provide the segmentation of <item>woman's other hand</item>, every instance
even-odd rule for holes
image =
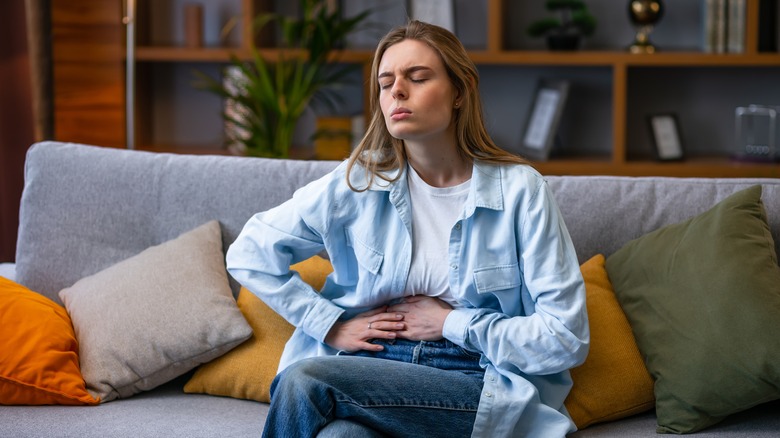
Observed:
[[[387,310],[390,314],[398,313],[402,314],[405,325],[404,329],[397,331],[397,336],[404,339],[415,340],[433,341],[442,339],[443,326],[446,318],[453,308],[447,303],[437,298],[419,295],[405,298],[402,302],[388,307]]]
[[[383,306],[376,309],[361,313],[346,321],[337,321],[331,329],[325,339],[325,343],[341,351],[354,352],[359,350],[376,351],[382,351],[383,346],[370,343],[369,340],[377,338],[384,339],[393,339],[397,337],[397,331],[405,329],[404,315],[398,312],[389,311],[387,306]]]

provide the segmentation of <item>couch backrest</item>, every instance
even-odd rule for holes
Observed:
[[[150,246],[160,244],[210,220],[218,219],[222,228],[224,250],[234,240],[248,219],[255,213],[272,207],[291,197],[295,189],[325,174],[339,163],[330,161],[305,161],[215,156],[195,156],[151,153],[54,142],[43,142],[32,146],[28,152],[25,167],[25,185],[22,197],[16,259],[18,282],[59,302],[58,292],[76,281],[141,252]]]
[[[194,156],[150,153],[53,142],[35,144],[28,152],[25,170],[25,185],[20,212],[20,226],[17,247],[17,281],[59,302],[58,292],[76,281],[213,219],[221,222],[225,249],[235,238],[251,215],[279,204],[289,198],[295,189],[325,174],[338,164],[332,161],[305,161],[213,156]],[[764,198],[776,244],[780,244],[780,179],[703,179],[549,176],[549,180],[582,262],[596,253],[609,255],[629,240],[665,225],[677,222],[702,212],[733,192],[757,183],[764,185]]]
[[[685,178],[649,177],[575,176],[549,176],[548,180],[555,193],[555,197],[562,212],[578,253],[581,263],[599,252],[608,256],[631,240],[661,227],[679,222],[704,212],[729,195],[756,184],[762,184],[762,196],[775,242],[776,251],[780,254],[780,179],[760,178]]]

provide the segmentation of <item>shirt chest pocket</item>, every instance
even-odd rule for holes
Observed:
[[[348,229],[346,235],[347,239],[347,243],[353,250],[355,257],[357,272],[352,272],[357,278],[357,285],[359,289],[370,293],[373,291],[377,278],[380,274],[384,258],[384,254],[353,234]]]
[[[473,275],[475,287],[479,294],[494,293],[509,290],[515,290],[521,286],[522,282],[519,268],[517,264],[509,264],[475,269]]]

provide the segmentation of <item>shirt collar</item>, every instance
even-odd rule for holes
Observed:
[[[471,216],[477,207],[499,210],[503,210],[504,206],[503,199],[502,181],[503,175],[499,165],[475,161],[472,172],[472,180],[470,192],[465,206],[467,216]],[[377,191],[392,191],[395,186],[396,190],[406,188],[406,175],[407,169],[405,168],[387,171],[382,173],[390,179],[398,177],[394,182],[390,183],[380,178],[375,178],[368,190]],[[365,187],[369,182],[362,166],[356,166],[350,174],[350,181],[354,187]]]
[[[473,166],[471,190],[465,207],[467,217],[471,215],[477,207],[499,210],[504,210],[502,182],[503,174],[499,165],[475,161]]]

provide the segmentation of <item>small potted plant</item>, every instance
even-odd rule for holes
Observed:
[[[582,36],[591,36],[596,28],[596,18],[588,12],[586,4],[580,0],[548,0],[545,4],[546,9],[557,14],[557,18],[553,17],[537,20],[528,27],[528,34],[533,37],[539,37],[546,36],[547,45],[550,50],[578,50]]]
[[[253,44],[250,49],[252,61],[248,62],[233,56],[231,60],[231,72],[221,81],[196,71],[201,80],[196,86],[225,98],[228,103],[223,111],[222,116],[234,132],[233,138],[228,139],[234,152],[252,156],[287,159],[297,122],[312,101],[318,99],[331,106],[338,97],[333,91],[344,79],[346,74],[358,65],[338,65],[333,58],[334,51],[342,47],[346,36],[357,29],[369,14],[369,10],[352,17],[344,17],[339,6],[329,10],[326,0],[301,0],[301,17],[289,17],[276,14],[262,14],[255,19],[254,27],[257,31],[274,22],[279,24],[282,37],[282,43],[275,58],[268,59]]]

